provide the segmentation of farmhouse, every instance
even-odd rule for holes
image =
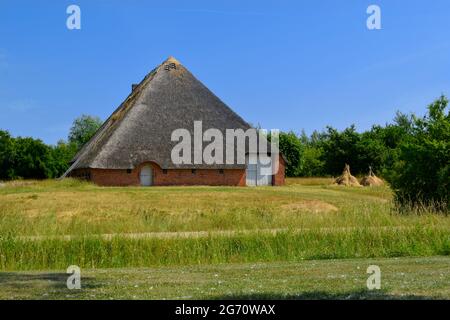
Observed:
[[[221,162],[189,161],[179,163],[173,160],[173,154],[179,142],[173,139],[174,132],[184,130],[195,138],[199,133],[193,129],[200,122],[205,133],[210,129],[224,137],[229,130],[246,131],[253,128],[234,112],[198,80],[181,64],[175,59],[170,57],[146,76],[138,85],[133,85],[131,93],[104,123],[96,133],[75,156],[70,167],[64,175],[86,179],[100,185],[111,186],[139,185],[143,186],[182,185],[228,185],[232,186],[279,185],[284,184],[285,168],[285,159],[277,154],[277,168],[268,175],[259,160],[260,150],[245,148],[244,161]],[[188,154],[188,158],[197,153],[193,146]],[[267,148],[269,152],[264,152],[273,158],[275,153],[270,154],[272,148]],[[223,145],[224,149],[230,145],[228,141]]]

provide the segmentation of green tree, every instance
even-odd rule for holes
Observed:
[[[398,160],[395,165],[394,172],[390,180],[395,191],[396,197],[400,204],[426,205],[448,210],[450,207],[450,112],[448,109],[448,100],[445,96],[441,96],[438,100],[429,105],[427,114],[422,118],[412,117],[411,134],[406,137],[400,144]]]
[[[13,148],[13,141],[10,135],[7,131],[0,130],[0,179],[9,179],[9,178],[11,174],[11,159]]]
[[[359,154],[358,144],[361,138],[354,125],[341,132],[331,127],[327,127],[327,131],[324,135],[321,145],[323,151],[321,155],[321,159],[324,163],[324,167],[325,173],[332,175],[337,175],[341,173],[343,168],[346,163],[352,168],[352,172],[358,173],[364,170],[361,166]]]
[[[75,143],[79,150],[85,143],[89,141],[91,137],[95,134],[102,124],[100,118],[87,115],[82,115],[74,120],[68,136],[69,143]]]
[[[320,159],[322,159],[322,150],[320,147],[307,144],[303,151],[303,155],[301,160],[300,171],[300,176],[307,177],[321,176],[326,175],[324,168],[324,161]]]
[[[303,151],[303,146],[299,139],[295,133],[291,131],[286,133],[284,132],[280,132],[279,137],[279,148],[281,153],[283,154],[287,161],[286,171],[286,175],[290,177],[298,176],[300,169],[300,163]]]
[[[77,151],[77,145],[74,143],[68,143],[63,140],[59,140],[56,146],[51,146],[52,177],[56,178],[62,176],[69,167],[71,161],[75,155]]]
[[[397,112],[394,122],[383,127],[379,126],[373,126],[369,133],[370,138],[373,139],[378,146],[373,156],[374,160],[371,164],[375,171],[387,179],[393,174],[394,166],[399,159],[400,144],[411,135],[412,117],[401,113]]]
[[[52,173],[51,162],[51,148],[42,142],[43,141],[30,138],[24,138],[18,137],[13,140],[13,149],[11,155],[11,166],[9,172],[9,178],[12,179],[20,178],[41,179],[51,177]]]

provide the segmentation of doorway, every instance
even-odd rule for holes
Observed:
[[[151,186],[153,181],[152,170],[151,166],[143,166],[140,172],[140,180],[141,186]]]

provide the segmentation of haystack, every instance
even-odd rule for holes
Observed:
[[[383,180],[377,177],[373,172],[371,167],[369,167],[369,174],[362,179],[360,183],[361,185],[366,186],[380,186],[384,184]]]
[[[350,172],[350,168],[348,164],[345,164],[345,166],[342,175],[335,180],[335,184],[339,185],[348,186],[361,186],[356,177],[352,176]]]

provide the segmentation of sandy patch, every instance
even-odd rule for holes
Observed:
[[[303,211],[317,213],[338,212],[338,208],[335,206],[326,202],[317,200],[304,200],[304,201],[292,203],[280,206],[285,211]]]
[[[36,181],[30,180],[16,180],[14,181],[8,182],[3,185],[6,187],[21,187],[30,186],[36,184]]]

